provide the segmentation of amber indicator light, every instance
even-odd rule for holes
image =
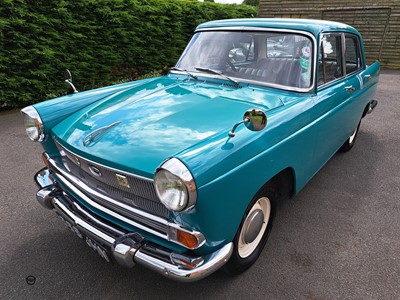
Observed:
[[[189,248],[189,249],[193,249],[197,248],[198,244],[198,241],[196,237],[186,232],[179,230],[177,230],[177,241],[183,245]]]

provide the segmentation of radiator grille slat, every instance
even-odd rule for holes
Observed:
[[[56,142],[56,144],[61,154],[64,165],[70,173],[77,177],[90,187],[105,195],[123,203],[167,219],[169,216],[169,212],[163,204],[159,201],[154,188],[152,180],[135,176],[124,172],[112,169],[107,167],[87,160],[74,154]],[[120,185],[116,174],[124,176],[129,185],[126,186]],[[96,172],[90,171],[94,168]]]

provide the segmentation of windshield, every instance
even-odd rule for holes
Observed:
[[[204,72],[208,68],[208,74],[216,74],[216,71],[224,75],[237,80],[250,81],[255,81],[266,84],[298,88],[309,88],[312,83],[312,42],[310,38],[304,35],[294,33],[274,32],[230,31],[205,31],[195,33],[183,54],[176,67],[189,72]]]

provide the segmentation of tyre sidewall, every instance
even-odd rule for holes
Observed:
[[[248,206],[244,214],[241,222],[237,232],[233,241],[234,247],[232,255],[230,259],[223,269],[229,274],[234,275],[239,274],[243,272],[249,268],[257,260],[261,253],[268,239],[272,226],[275,215],[276,207],[276,194],[274,188],[269,188],[257,193]],[[246,258],[242,258],[239,254],[238,247],[241,230],[244,223],[248,214],[255,203],[262,197],[266,197],[270,200],[271,209],[267,227],[264,234],[255,250]]]

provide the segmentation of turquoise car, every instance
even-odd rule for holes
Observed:
[[[357,30],[344,24],[326,21],[285,19],[238,19],[209,22],[199,25],[180,59],[167,75],[78,93],[70,78],[66,80],[73,88],[75,93],[29,106],[22,110],[27,134],[31,140],[40,142],[45,150],[42,156],[45,167],[34,176],[40,188],[36,196],[41,205],[55,211],[63,223],[107,261],[115,261],[126,267],[142,265],[175,280],[186,282],[198,280],[221,268],[230,274],[238,274],[248,269],[262,253],[272,226],[278,201],[296,195],[322,166],[338,151],[347,151],[353,148],[362,119],[378,104],[374,97],[379,75],[379,62],[367,66],[361,36]]]

